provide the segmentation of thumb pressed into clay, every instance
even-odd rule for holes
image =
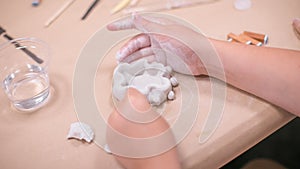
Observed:
[[[135,110],[138,112],[144,112],[148,111],[151,107],[146,97],[140,92],[137,89],[133,88],[128,88],[126,92],[125,99],[128,99],[128,106],[130,106]]]

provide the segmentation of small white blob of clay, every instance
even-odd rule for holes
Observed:
[[[94,136],[94,133],[90,126],[84,123],[80,122],[76,122],[71,124],[69,132],[67,137],[68,139],[73,138],[80,140],[84,140],[89,143],[93,140]]]
[[[251,0],[236,0],[234,3],[235,8],[239,10],[246,10],[250,8],[251,8],[252,4]]]
[[[168,94],[168,96],[167,96],[169,100],[174,100],[175,99],[175,95],[174,91],[170,91]]]
[[[109,154],[113,154],[112,153],[107,143],[106,145],[105,143],[104,147],[104,151]]]
[[[179,86],[177,85],[179,84],[177,80],[174,76],[170,78],[170,81],[173,87]]]

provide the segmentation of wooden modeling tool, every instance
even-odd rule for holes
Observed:
[[[231,42],[232,41],[234,41],[242,43],[249,45],[251,44],[251,41],[243,38],[232,33],[229,33],[227,36],[227,40]]]
[[[75,0],[68,0],[53,16],[46,21],[45,26],[46,27],[47,27],[53,22],[67,9]]]
[[[262,46],[263,44],[263,43],[246,35],[244,34],[240,34],[239,37],[244,39],[248,41],[251,41],[251,44],[258,46]]]
[[[244,31],[243,34],[244,34],[263,43],[263,44],[267,44],[268,42],[268,35],[256,33],[247,31]]]

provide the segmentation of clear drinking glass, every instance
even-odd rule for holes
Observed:
[[[49,62],[50,56],[50,51],[48,45],[44,42],[38,39],[34,38],[19,38],[0,45],[0,81],[4,90],[12,104],[16,109],[24,111],[32,111],[37,109],[44,105],[49,100],[50,94],[50,84],[47,70]]]

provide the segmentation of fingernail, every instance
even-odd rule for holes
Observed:
[[[112,24],[110,24],[105,27],[109,30],[113,30],[113,28]]]

